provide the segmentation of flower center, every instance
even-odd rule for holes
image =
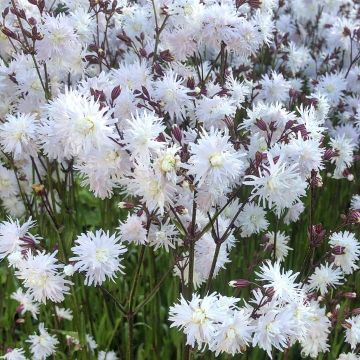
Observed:
[[[199,308],[195,310],[192,316],[192,320],[197,324],[202,324],[207,320],[205,312],[201,309]]]
[[[166,154],[160,161],[160,166],[162,171],[164,172],[168,172],[174,169],[176,164],[176,160],[175,157],[169,154]]]
[[[101,263],[105,263],[108,259],[108,253],[107,249],[99,248],[100,249],[96,249],[95,256],[97,261],[99,261]]]
[[[325,88],[326,92],[331,93],[333,93],[335,89],[335,87],[331,84],[329,84],[325,86]]]
[[[226,337],[229,339],[234,339],[236,336],[236,332],[234,328],[230,328],[227,330]]]
[[[218,168],[222,166],[223,164],[223,157],[221,153],[215,153],[209,156],[209,162],[212,168]]]
[[[33,271],[31,271],[29,277],[28,276],[29,284],[33,287],[45,287],[47,280],[48,276],[45,274],[39,274]]]

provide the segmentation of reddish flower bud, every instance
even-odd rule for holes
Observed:
[[[115,86],[117,87],[114,87],[111,93],[111,98],[113,102],[121,93],[121,87],[119,86]]]
[[[336,156],[336,151],[333,149],[326,149],[323,156],[323,160],[329,160],[335,156]]]
[[[270,287],[265,290],[265,295],[269,297],[270,298],[272,298],[275,292],[274,288],[272,287]]]
[[[345,328],[347,329],[351,329],[352,327],[353,326],[349,323],[345,321],[343,321],[341,325]]]
[[[356,209],[358,210],[353,210],[349,212],[346,219],[346,223],[351,224],[356,224],[360,223],[360,209]]]
[[[251,282],[245,279],[236,279],[238,280],[233,280],[229,282],[229,286],[236,288],[244,288],[248,287],[251,283]]]
[[[345,292],[344,294],[343,292],[343,297],[350,299],[355,299],[357,296],[356,292]]]
[[[171,62],[175,60],[174,56],[171,54],[169,50],[164,50],[166,51],[161,51],[159,55],[160,59],[165,62]]]
[[[142,47],[139,51],[139,52],[142,57],[146,57],[147,55],[147,51],[143,48]]]
[[[351,37],[351,32],[350,30],[346,25],[343,30],[343,34],[346,38],[346,36]]]
[[[263,131],[267,131],[267,126],[264,120],[260,119],[257,119],[255,123],[255,124],[259,129]]]
[[[345,247],[341,246],[334,246],[336,247],[332,248],[331,252],[333,253],[331,254],[337,255],[341,255],[345,254]]]
[[[324,238],[326,231],[323,227],[322,224],[315,224],[317,225],[312,225],[308,230],[308,236],[310,240],[310,245],[314,247],[318,247],[321,243]]]
[[[356,308],[352,310],[352,314],[355,315],[360,315],[360,308]]]
[[[178,141],[180,144],[182,140],[182,132],[180,128],[176,125],[173,125],[171,132],[176,141]]]
[[[20,314],[24,309],[24,305],[22,304],[18,305],[16,308],[16,312]]]

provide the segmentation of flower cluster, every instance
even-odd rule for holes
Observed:
[[[92,314],[86,327],[82,322],[95,295],[115,304],[116,311],[126,318],[128,342],[124,346],[129,360],[134,359],[134,320],[159,291],[168,276],[181,287],[180,302],[169,308],[170,326],[180,329],[186,337],[184,359],[189,360],[191,351],[209,351],[234,355],[258,346],[270,357],[300,345],[303,355],[315,358],[330,350],[332,331],[349,345],[335,347],[340,360],[357,358],[360,342],[360,314],[346,302],[356,297],[355,272],[359,269],[360,247],[357,227],[360,222],[360,194],[354,193],[359,186],[360,104],[360,3],[354,0],[220,0],[95,0],[3,0],[0,5],[0,206],[5,218],[0,224],[0,260],[6,259],[8,275],[17,290],[8,295],[19,304],[16,314],[24,319],[29,312],[40,333],[27,336],[28,349],[12,348],[1,358],[24,360],[28,354],[42,360],[66,347],[75,359],[80,352],[99,359],[118,359],[113,350],[98,351]],[[230,270],[245,278],[229,282],[237,290],[233,297],[211,291],[218,276]],[[329,225],[318,213],[321,193],[332,197],[334,187],[342,197],[338,208],[326,209],[334,220]],[[114,345],[114,337],[122,323],[115,322],[108,307],[100,326],[114,326],[114,332],[101,345]],[[156,280],[156,265],[167,258],[170,270]],[[137,299],[143,271],[155,274]],[[237,257],[247,261],[248,269],[237,269],[232,264]],[[305,228],[301,254],[294,234]],[[77,325],[59,332],[63,319]],[[50,311],[54,324],[46,323]],[[59,334],[51,335],[51,325]]]

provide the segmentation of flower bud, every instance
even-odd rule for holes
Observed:
[[[349,224],[359,224],[360,222],[360,209],[356,209],[358,210],[354,210],[350,211],[348,215],[347,214],[346,223]]]
[[[244,279],[239,279],[237,280],[233,280],[228,283],[230,287],[239,288],[245,288],[251,284],[248,280]]]
[[[322,224],[315,224],[317,225],[312,225],[308,230],[308,238],[309,236],[311,246],[316,247],[320,246],[321,243],[326,233],[326,231],[323,227]]]
[[[69,264],[65,266],[64,269],[64,274],[67,276],[72,276],[74,274],[75,270],[74,266],[71,264]]]
[[[352,314],[355,315],[360,315],[360,308],[356,308],[352,310]]]
[[[344,294],[343,292],[343,297],[350,299],[353,299],[357,297],[357,296],[356,292],[345,292]]]
[[[255,123],[255,124],[260,130],[265,131],[267,130],[267,126],[264,120],[262,119],[257,119]]]
[[[134,207],[134,204],[127,202],[119,202],[118,205],[119,208],[122,209],[130,209]]]
[[[345,253],[345,247],[341,246],[337,245],[339,246],[336,246],[331,250],[332,254],[337,255],[344,255]]]
[[[349,323],[345,321],[343,321],[341,325],[345,328],[347,329],[351,329],[352,327],[353,326]]]
[[[173,125],[172,130],[171,129],[172,134],[176,141],[177,140],[180,144],[182,140],[182,132],[180,128],[176,125]]]

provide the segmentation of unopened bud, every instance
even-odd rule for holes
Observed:
[[[188,214],[188,211],[184,206],[180,205],[178,206],[176,206],[175,209],[177,213],[181,215],[185,215]]]
[[[356,308],[352,310],[352,314],[355,315],[360,315],[360,308]]]
[[[352,327],[353,326],[349,323],[345,321],[343,321],[342,324],[343,327],[347,329],[351,329]]]
[[[351,210],[347,217],[346,222],[349,224],[356,224],[360,223],[360,209],[356,210]]]
[[[71,264],[69,264],[65,266],[64,269],[64,274],[67,276],[72,276],[74,274],[75,270],[74,266]]]
[[[127,202],[119,202],[118,205],[119,208],[122,209],[130,209],[134,207],[134,204]]]
[[[336,246],[331,250],[332,254],[337,255],[344,255],[345,253],[345,247],[341,246],[337,245],[339,246]]]
[[[180,128],[176,125],[175,124],[172,128],[172,134],[176,141],[177,140],[180,144],[182,140],[182,132]]]
[[[272,287],[270,287],[266,289],[265,294],[266,295],[270,298],[272,298],[275,292],[274,288]]]
[[[16,308],[16,312],[20,314],[24,309],[24,305],[22,304],[18,305]]]
[[[317,225],[312,225],[308,230],[308,235],[310,239],[310,242],[311,246],[316,247],[318,247],[321,243],[326,233],[326,231],[323,227],[322,224],[315,224]]]
[[[345,292],[343,295],[345,298],[352,299],[356,298],[357,296],[356,292]]]
[[[293,120],[289,120],[285,125],[285,130],[287,130],[291,128],[292,128],[292,127],[295,123],[295,121]]]
[[[324,152],[323,156],[323,160],[329,160],[334,157],[336,156],[336,151],[333,149],[328,149]]]
[[[111,98],[113,102],[118,96],[119,96],[121,92],[121,87],[119,86],[115,86],[117,87],[114,87],[111,93]]]
[[[350,30],[346,25],[343,30],[343,35],[346,37],[351,37],[351,32]]]
[[[257,119],[255,123],[255,124],[260,130],[265,131],[267,130],[267,126],[264,120],[262,119]]]
[[[250,285],[251,284],[248,280],[244,279],[240,279],[236,280],[233,280],[228,283],[230,287],[239,288],[244,288]]]

